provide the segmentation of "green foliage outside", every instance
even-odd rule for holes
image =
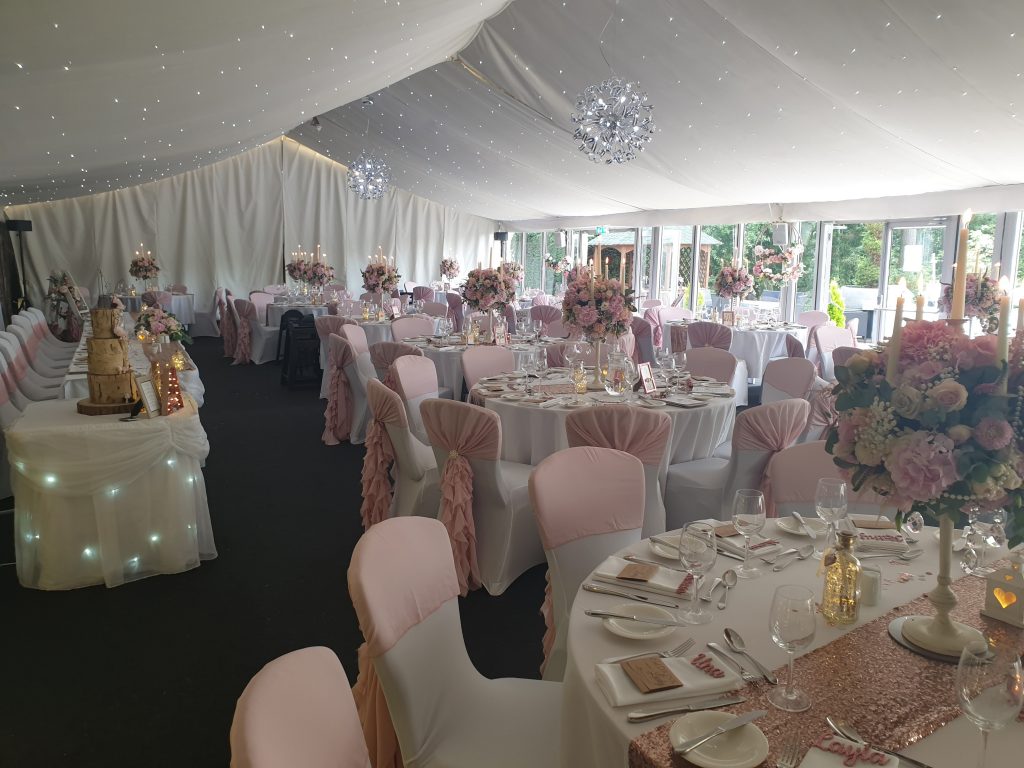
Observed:
[[[841,293],[839,284],[834,278],[830,282],[829,304],[828,302],[827,310],[830,320],[838,327],[842,328],[846,326],[845,313],[845,302]]]

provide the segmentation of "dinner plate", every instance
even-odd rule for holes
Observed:
[[[651,550],[654,554],[660,557],[677,562],[679,559],[679,551],[654,541],[653,539],[649,539],[648,543]],[[679,541],[679,534],[661,534],[660,538],[670,541]]]
[[[776,518],[775,522],[777,527],[788,534],[807,537],[807,534],[799,524],[792,516]],[[827,527],[825,523],[817,518],[809,517],[805,515],[803,518],[809,528],[814,531],[816,535],[823,535],[826,531]]]
[[[640,398],[637,403],[640,406],[645,408],[656,409],[664,408],[668,407],[667,403],[659,400]]]
[[[501,395],[501,399],[505,400],[514,401],[521,401],[527,399],[527,395],[523,393],[509,392]]]
[[[645,640],[662,638],[671,634],[677,627],[640,623],[625,619],[605,618],[603,622],[604,627],[614,634],[627,639]],[[657,606],[638,603],[624,603],[611,607],[609,612],[634,615],[640,617],[661,619],[675,621],[676,617],[666,610]]]
[[[701,746],[686,753],[685,760],[701,768],[754,768],[762,763],[768,755],[769,745],[764,733],[753,723],[748,723],[713,739]],[[691,713],[677,719],[670,729],[669,737],[674,748],[688,740],[699,737],[735,718],[733,714],[710,710],[705,710]]]
[[[584,399],[582,400],[568,400],[562,403],[559,407],[562,407],[572,409],[587,407],[591,405],[591,403]]]

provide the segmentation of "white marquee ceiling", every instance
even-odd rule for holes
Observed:
[[[1024,25],[1017,0],[619,0],[516,0],[501,12],[505,0],[278,0],[179,0],[175,3],[53,0],[5,8],[6,43],[0,65],[0,202],[20,202],[101,191],[179,172],[240,151],[296,126],[292,137],[344,163],[365,146],[388,155],[399,187],[470,212],[503,220],[623,214],[652,210],[870,198],[1024,183],[1024,112]],[[573,147],[569,114],[579,90],[610,75],[598,45],[602,29],[614,9],[603,50],[614,70],[649,91],[659,132],[647,151],[628,166],[594,166]],[[320,112],[323,130],[313,132],[305,121]],[[457,52],[482,78],[447,57]],[[372,108],[359,103],[372,92]]]

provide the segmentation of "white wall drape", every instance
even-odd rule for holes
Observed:
[[[130,280],[127,265],[141,242],[155,254],[161,266],[160,283],[183,282],[196,294],[196,308],[206,310],[218,285],[228,287],[238,295],[284,279],[283,264],[300,245],[308,250],[319,243],[340,277],[355,293],[360,291],[359,271],[379,246],[387,256],[395,256],[403,279],[423,283],[439,278],[438,265],[441,255],[454,255],[465,265],[487,258],[495,224],[490,220],[451,209],[396,188],[377,201],[361,201],[346,188],[346,168],[284,137],[227,160],[165,179],[104,194],[5,208],[7,219],[31,219],[34,229],[24,239],[30,299],[39,306],[50,270],[66,269],[96,296],[101,271],[110,288],[120,279]]]

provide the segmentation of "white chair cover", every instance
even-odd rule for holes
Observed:
[[[818,480],[824,478],[844,479],[825,447],[825,441],[812,441],[791,446],[776,454],[767,469],[771,492],[771,500],[774,505],[773,516],[784,517],[794,511],[811,517],[815,516],[815,495]],[[892,516],[897,508],[884,498],[865,488],[857,494],[848,483],[848,513],[859,514],[875,514]]]
[[[432,360],[424,356],[404,356],[394,360],[390,372],[396,390],[405,404],[410,430],[417,439],[424,444],[429,444],[429,438],[425,429],[421,413],[422,402],[439,397],[436,368]]]
[[[764,404],[792,398],[809,399],[816,375],[813,363],[801,357],[772,359],[766,367],[762,381],[762,390],[761,403]]]

